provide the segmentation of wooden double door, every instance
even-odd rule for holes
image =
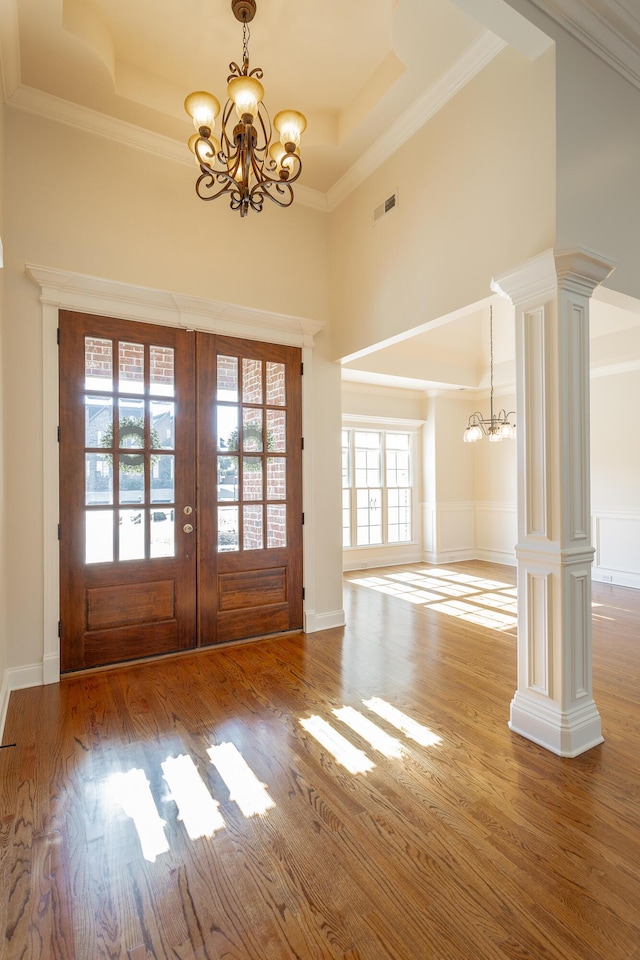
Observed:
[[[152,325],[60,311],[60,486],[61,668],[64,672],[302,627],[301,366],[300,349]]]

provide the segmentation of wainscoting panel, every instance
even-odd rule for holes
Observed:
[[[476,502],[475,507],[475,541],[477,558],[500,563],[514,565],[516,561],[514,547],[517,541],[517,506],[513,504],[506,504],[495,502]]]
[[[593,542],[595,549],[595,557],[593,571],[593,580],[615,583],[619,585],[640,588],[640,513],[595,512],[592,518],[593,526]]]

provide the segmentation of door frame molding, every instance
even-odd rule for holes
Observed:
[[[326,327],[324,322],[175,293],[33,264],[25,264],[26,273],[41,289],[40,301],[42,309],[43,469],[43,654],[42,683],[57,683],[60,678],[60,643],[58,635],[59,608],[59,555],[58,532],[59,502],[59,451],[57,437],[59,402],[59,366],[57,341],[58,311],[63,309],[103,316],[176,327],[260,341],[301,347],[305,373],[302,383],[303,434],[307,439],[303,462],[303,507],[311,502],[312,478],[312,353],[315,335]],[[305,630],[312,626],[306,612],[314,610],[311,510],[306,510],[308,519],[303,529],[303,561],[305,592]]]

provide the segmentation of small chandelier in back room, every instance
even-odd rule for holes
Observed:
[[[493,309],[490,305],[490,415],[487,419],[479,412],[475,412],[470,416],[468,425],[464,432],[463,438],[465,442],[474,442],[481,439],[483,435],[488,437],[489,441],[499,442],[505,439],[515,439],[515,423],[511,423],[511,418],[515,416],[514,410],[508,413],[503,409],[494,415],[494,398],[493,375],[494,371],[493,348]]]
[[[220,103],[212,94],[202,91],[193,92],[185,99],[185,109],[193,121],[197,132],[188,141],[201,173],[196,182],[196,193],[202,200],[212,200],[224,195],[229,195],[231,209],[240,211],[241,217],[245,217],[249,209],[261,212],[265,196],[283,208],[290,206],[294,198],[291,185],[301,174],[301,162],[299,152],[300,137],[306,128],[306,117],[294,110],[284,110],[275,115],[273,123],[279,137],[273,143],[269,115],[263,102],[262,68],[250,69],[248,47],[250,33],[248,25],[253,19],[256,11],[256,0],[231,0],[232,13],[243,26],[243,55],[241,68],[234,62],[230,63],[227,91],[228,100],[223,111],[220,141],[213,134],[215,121],[220,111]]]

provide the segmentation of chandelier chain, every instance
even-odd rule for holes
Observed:
[[[250,38],[250,29],[246,20],[243,20],[243,62],[245,75],[248,73],[249,59],[249,55],[248,46]]]

